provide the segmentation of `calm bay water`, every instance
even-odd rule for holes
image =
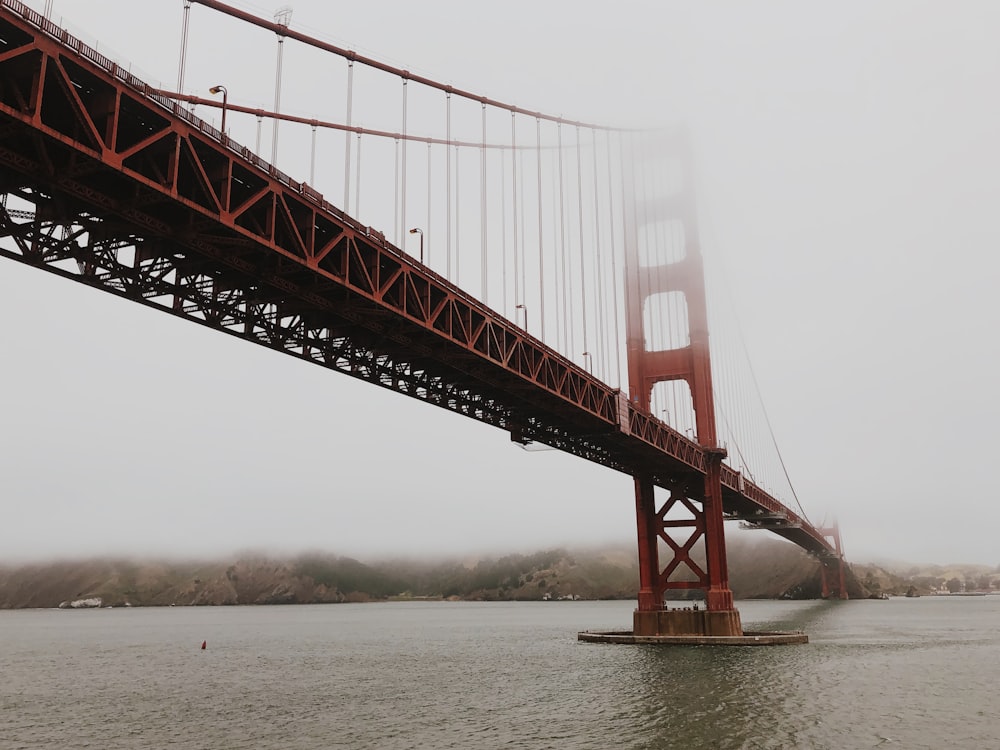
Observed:
[[[431,602],[273,607],[0,611],[0,748],[203,748],[207,749],[444,748],[1000,748],[1000,706],[996,702],[1000,660],[1000,596],[850,602],[739,602],[745,628],[804,629],[811,637],[809,645],[754,648],[661,647],[584,644],[574,638],[580,629],[620,629],[630,627],[632,602],[494,603]]]

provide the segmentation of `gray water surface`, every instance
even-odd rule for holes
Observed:
[[[271,748],[294,749],[347,748],[1000,748],[1000,709],[996,679],[1000,672],[1000,596],[844,602],[739,602],[745,628],[806,630],[809,645],[748,648],[626,646],[578,643],[577,630],[629,628],[634,602],[470,603],[427,602],[263,607],[0,611],[0,748]]]

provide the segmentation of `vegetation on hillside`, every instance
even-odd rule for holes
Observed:
[[[411,598],[488,600],[636,599],[639,572],[634,548],[572,551],[563,548],[471,560],[428,560],[392,559],[367,563],[348,557],[325,553],[312,553],[281,559],[260,555],[245,555],[230,561],[144,561],[107,559],[0,567],[0,608],[51,607],[78,600],[100,599],[104,606],[159,606],[360,602]],[[737,599],[758,598],[808,599],[821,597],[820,564],[792,544],[748,534],[732,536],[727,543],[731,587]],[[920,595],[943,591],[1000,590],[1000,570],[980,566],[854,565],[847,575],[850,598],[883,595]],[[674,591],[670,598],[698,596],[700,592]]]
[[[872,595],[915,596],[939,593],[967,593],[972,592],[987,593],[1000,590],[1000,566],[993,568],[982,565],[923,565],[882,563],[853,565],[855,574],[863,585]]]

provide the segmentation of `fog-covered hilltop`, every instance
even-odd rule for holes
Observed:
[[[0,608],[53,607],[83,600],[99,600],[102,606],[155,606],[320,603],[370,601],[412,597],[481,600],[635,599],[639,583],[635,549],[624,547],[575,551],[560,549],[476,560],[448,560],[440,561],[388,560],[365,562],[333,554],[313,553],[290,557],[242,555],[235,559],[197,562],[100,559],[0,567]],[[794,546],[778,540],[733,537],[728,543],[731,588],[737,598],[815,598],[820,596],[819,563]],[[852,597],[868,595],[854,583]]]

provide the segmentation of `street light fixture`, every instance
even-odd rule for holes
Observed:
[[[515,309],[523,310],[524,318],[524,322],[523,329],[526,333],[528,330],[528,318],[527,307],[523,304],[516,304]]]
[[[420,261],[422,265],[424,262],[424,234],[422,228],[411,228],[409,231],[410,234],[418,234],[420,237]]]
[[[221,92],[223,96],[222,103],[221,126],[221,131],[224,139],[226,136],[226,123],[227,105],[228,91],[224,85],[217,85],[209,88],[209,93],[215,95]]]
[[[587,363],[586,368],[588,372],[592,374],[592,355],[589,351],[585,351],[582,355],[586,360]]]

